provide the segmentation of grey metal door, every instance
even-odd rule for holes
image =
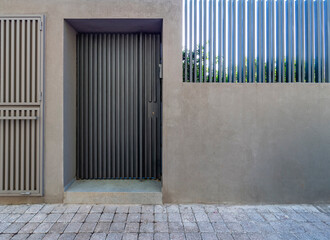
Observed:
[[[44,41],[43,34],[43,16],[12,16],[8,17],[4,16],[0,16],[0,195],[10,196],[25,195],[31,195],[38,196],[42,195],[42,167],[43,145],[43,46]]]
[[[82,179],[107,179],[152,178],[159,179],[161,175],[161,88],[160,80],[161,39],[159,34],[77,34],[77,69],[78,89],[77,100],[78,104],[77,119],[77,178]]]

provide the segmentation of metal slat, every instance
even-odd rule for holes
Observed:
[[[42,127],[42,115],[38,111],[43,107],[41,94],[37,99],[36,90],[41,89],[42,82],[43,48],[42,29],[36,31],[37,25],[42,22],[42,17],[37,17],[27,18],[23,17],[0,17],[0,32],[1,36],[0,55],[0,89],[0,137],[1,141],[0,152],[0,168],[4,170],[0,185],[0,195],[5,196],[18,196],[25,193],[40,196],[42,193],[41,183],[42,179],[40,175],[42,160],[39,153],[43,151],[39,134]],[[34,102],[30,101],[33,93],[35,97]]]
[[[188,4],[187,0],[185,0],[185,4],[184,6],[185,12],[184,17],[185,15],[185,33],[184,37],[185,45],[184,45],[185,47],[184,52],[185,50],[185,55],[184,72],[184,82],[187,82],[188,80],[188,78],[187,73],[188,75],[187,67],[188,59],[187,46],[188,40],[187,42],[188,34],[188,8],[187,4]]]
[[[81,174],[80,178],[90,179],[101,178],[160,178],[161,169],[160,158],[160,123],[157,117],[160,111],[160,88],[159,75],[160,49],[160,36],[153,34],[106,34],[86,34],[82,38],[79,33],[77,38],[78,70],[78,86],[84,88],[79,90],[77,99],[79,108],[83,109],[85,99],[91,98],[90,107],[86,108],[84,113],[79,114],[78,124],[84,121],[84,117],[87,116],[94,121],[87,126],[87,130],[78,127],[79,135],[84,137],[83,143],[92,142],[89,151],[89,156],[84,159],[82,153],[78,155],[77,171],[84,173],[89,170],[91,174]],[[87,75],[92,87],[90,92],[86,91],[89,85],[84,83]],[[84,37],[90,38],[90,42],[86,43]],[[83,164],[88,159],[89,165]],[[85,134],[91,131],[93,135]],[[84,45],[84,49],[78,49]]]

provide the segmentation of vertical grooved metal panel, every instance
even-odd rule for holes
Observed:
[[[78,82],[77,101],[78,110],[77,129],[78,133],[77,144],[77,177],[81,179],[149,178],[159,179],[161,175],[161,121],[160,109],[161,97],[159,68],[160,60],[160,34],[144,34],[77,34],[77,74]]]
[[[0,195],[5,196],[30,195],[38,196],[42,195],[42,188],[43,116],[43,38],[42,17],[0,17],[0,129]]]
[[[184,0],[184,25],[183,58],[183,82],[227,82],[252,83],[256,82],[263,83],[319,83],[330,82],[329,42],[330,38],[330,8],[327,0]]]

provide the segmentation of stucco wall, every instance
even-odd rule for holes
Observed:
[[[330,84],[196,84],[182,83],[181,56],[182,7],[181,0],[99,0],[92,1],[72,0],[0,0],[0,14],[46,14],[45,65],[45,198],[1,198],[0,202],[29,201],[61,202],[63,198],[64,175],[63,162],[68,156],[64,146],[66,116],[65,105],[73,92],[64,90],[66,85],[64,67],[64,18],[163,18],[163,24],[163,148],[163,202],[186,202],[275,203],[330,201],[330,126]]]
[[[76,114],[77,110],[76,105],[76,41],[76,32],[68,23],[64,22],[64,46],[63,53],[64,51],[63,62],[64,66],[63,77],[63,95],[64,99],[63,110],[63,142],[64,140],[63,148],[63,159],[64,165],[63,172],[63,181],[64,187],[70,185],[75,178],[76,174]]]
[[[330,84],[180,84],[180,93],[177,97],[178,105],[176,109],[177,115],[172,115],[166,130],[166,150],[167,154],[165,171],[164,184],[164,202],[171,202],[272,203],[299,203],[326,202],[330,201],[330,180],[329,176],[330,160]],[[171,107],[166,105],[168,112]]]

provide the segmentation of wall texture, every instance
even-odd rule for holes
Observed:
[[[63,95],[64,99],[63,110],[63,160],[64,164],[63,173],[63,181],[64,187],[70,185],[75,178],[76,174],[76,110],[77,112],[76,105],[76,32],[68,23],[64,22],[64,45],[63,54],[64,52],[63,61]]]
[[[1,198],[0,202],[62,202],[64,189],[64,169],[64,162],[73,156],[71,150],[66,151],[66,137],[69,142],[74,138],[72,130],[67,135],[65,123],[69,123],[68,128],[72,127],[64,105],[73,101],[71,97],[75,95],[74,90],[65,87],[72,84],[65,81],[76,73],[73,67],[65,66],[65,39],[64,18],[163,18],[163,154],[163,200],[166,204],[170,202],[237,203],[300,203],[330,201],[330,180],[329,176],[330,164],[330,85],[323,84],[202,84],[182,83],[181,54],[182,9],[181,0],[97,0],[93,1],[71,0],[0,0],[0,14],[46,14],[45,63],[45,194],[44,198]]]

